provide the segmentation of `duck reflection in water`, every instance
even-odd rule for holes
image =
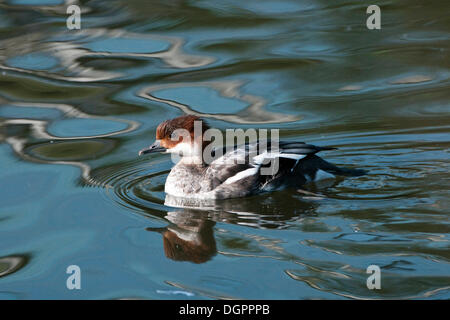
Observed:
[[[289,227],[289,222],[301,219],[306,215],[314,215],[319,203],[310,199],[306,200],[298,194],[273,193],[269,195],[250,198],[246,201],[239,199],[232,199],[220,201],[179,198],[166,196],[165,205],[175,207],[173,211],[167,212],[164,217],[169,223],[167,227],[159,228],[146,228],[147,231],[159,232],[162,236],[165,256],[175,261],[188,261],[198,264],[206,262],[213,258],[218,253],[214,233],[214,228],[217,222],[242,225],[251,228],[284,229]],[[281,208],[274,205],[280,201],[279,197],[283,198],[287,205]]]
[[[170,223],[167,227],[161,228],[148,228],[145,230],[160,232],[163,238],[163,244],[165,255],[169,258],[176,261],[190,261],[196,263],[203,263],[211,259],[217,252],[216,243],[213,229],[215,222],[204,217],[205,213],[201,211],[197,211],[190,209],[182,209],[184,210],[167,212],[166,218]]]

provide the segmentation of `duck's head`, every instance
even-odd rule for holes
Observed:
[[[204,148],[203,134],[208,128],[207,124],[199,117],[192,115],[186,115],[172,119],[167,120],[159,124],[156,130],[156,139],[153,144],[139,151],[139,155],[154,153],[171,153],[186,157],[194,157],[201,156]]]

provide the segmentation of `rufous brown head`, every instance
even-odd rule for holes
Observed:
[[[139,155],[151,153],[161,152],[176,153],[182,155],[192,155],[197,144],[201,150],[203,147],[203,133],[208,129],[208,125],[200,118],[194,115],[186,115],[172,119],[167,120],[159,124],[156,130],[156,139],[154,143],[148,147],[140,150]]]

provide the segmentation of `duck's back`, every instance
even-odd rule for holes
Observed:
[[[166,193],[179,197],[206,199],[220,199],[241,197],[266,191],[271,191],[288,187],[299,187],[307,182],[330,177],[334,175],[362,175],[364,171],[336,167],[315,155],[319,151],[335,149],[327,147],[320,147],[300,142],[287,142],[271,143],[255,142],[233,147],[232,149],[226,147],[214,150],[212,154],[213,161],[208,165],[187,165],[179,162],[172,170],[168,177],[166,184]]]

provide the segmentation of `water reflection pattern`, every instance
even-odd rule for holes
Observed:
[[[64,280],[50,276],[81,257],[97,286],[81,293],[83,298],[167,298],[167,294],[183,292],[185,298],[340,298],[363,299],[394,298],[449,298],[449,264],[448,174],[449,170],[448,39],[449,21],[441,8],[397,1],[381,35],[370,34],[361,23],[364,4],[330,4],[323,1],[231,1],[229,6],[214,0],[188,3],[181,1],[92,1],[82,4],[82,30],[68,33],[65,28],[66,6],[79,1],[43,1],[13,0],[0,3],[0,161],[7,169],[0,173],[0,243],[0,297],[48,298],[35,288],[47,286],[60,298],[74,298],[59,289]],[[326,157],[337,164],[357,163],[370,171],[372,175],[306,187],[314,196],[295,190],[224,202],[200,203],[166,197],[162,188],[171,163],[166,156],[156,156],[146,161],[137,158],[137,151],[151,141],[158,122],[186,113],[202,116],[223,130],[229,127],[281,127],[283,138],[339,147],[340,151]],[[378,292],[367,291],[365,267],[373,262],[382,266],[384,289]],[[108,285],[119,279],[129,289],[118,291]],[[108,273],[102,269],[106,263],[111,269]],[[73,166],[81,171],[72,175]]]

